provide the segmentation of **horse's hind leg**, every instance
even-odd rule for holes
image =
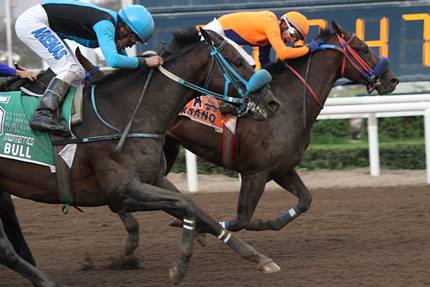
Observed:
[[[15,211],[15,208],[11,198],[10,194],[0,190],[0,218],[3,222],[6,234],[10,241],[13,245],[15,250],[19,256],[26,260],[29,264],[35,265],[35,261],[22,233]]]
[[[257,263],[258,270],[268,273],[278,272],[281,268],[271,259],[255,250],[253,247],[237,238],[221,226],[218,221],[217,221],[200,209],[201,208],[196,207],[197,225],[198,232],[207,232],[217,237],[218,239],[231,248],[240,256],[245,259]],[[156,184],[159,186],[179,193],[179,191],[168,179],[164,177]],[[171,214],[180,219],[182,218],[176,214]]]
[[[127,189],[121,192],[120,197],[126,198],[121,202],[116,201],[112,203],[111,209],[118,212],[125,212],[148,211],[162,210],[166,212],[183,218],[183,232],[180,245],[181,255],[180,260],[170,269],[169,274],[173,284],[179,284],[182,279],[186,274],[192,254],[193,242],[193,232],[195,228],[195,207],[193,202],[185,197],[184,195],[141,182],[135,178],[132,182],[127,185]]]
[[[6,235],[3,225],[2,221],[0,219],[0,262],[9,268],[17,272],[31,281],[35,286],[40,287],[58,287],[63,286],[57,283],[51,281],[40,271],[19,256],[15,251],[13,246]]]
[[[248,225],[246,229],[249,230],[261,231],[266,230],[280,230],[293,220],[303,213],[307,211],[310,207],[312,200],[312,196],[310,192],[303,182],[300,177],[295,170],[291,170],[285,176],[274,178],[275,182],[285,189],[297,196],[299,200],[297,205],[286,212],[282,214],[277,218],[273,220],[265,220],[255,219]]]
[[[166,159],[166,168],[165,175],[169,174],[176,160],[179,153],[180,147],[179,143],[173,138],[167,135],[165,139],[165,143],[163,147],[164,154]]]

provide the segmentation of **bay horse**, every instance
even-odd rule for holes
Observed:
[[[312,125],[316,120],[336,80],[342,77],[367,86],[369,91],[375,88],[380,95],[392,92],[399,82],[388,66],[388,62],[379,58],[364,42],[332,21],[333,32],[329,29],[320,30],[319,38],[323,39],[328,45],[310,56],[305,56],[287,63],[281,62],[273,63],[266,67],[271,73],[273,78],[271,85],[274,94],[281,103],[280,108],[274,117],[264,122],[256,122],[248,118],[239,118],[236,131],[234,156],[232,169],[241,174],[241,184],[237,207],[236,219],[222,222],[227,230],[236,231],[243,229],[260,231],[267,230],[280,230],[310,208],[312,197],[310,192],[303,182],[295,168],[303,160],[303,155],[309,144]],[[191,120],[180,115],[169,130],[164,149],[167,157],[168,166],[172,166],[179,150],[179,143],[195,154],[222,167],[222,135],[209,127]],[[266,183],[273,180],[284,189],[299,198],[297,205],[272,220],[253,219],[254,212],[265,188]],[[300,74],[315,93],[313,97],[310,89],[304,89],[304,84],[290,67]]]
[[[175,119],[177,114],[189,100],[201,94],[172,81],[157,71],[153,73],[152,80],[144,96],[144,103],[139,109],[135,110],[137,99],[142,89],[142,82],[150,72],[146,67],[133,70],[120,70],[99,80],[96,89],[98,111],[111,126],[126,127],[129,122],[126,116],[136,112],[133,123],[133,133],[146,134],[147,138],[128,138],[120,153],[116,148],[116,141],[89,142],[78,147],[71,170],[74,190],[74,205],[87,207],[106,205],[114,212],[121,213],[144,211],[162,210],[183,221],[183,231],[180,245],[181,257],[169,270],[169,276],[174,284],[178,284],[185,275],[192,255],[193,230],[212,234],[231,248],[243,258],[257,263],[258,269],[265,272],[275,272],[281,270],[273,261],[233,235],[185,196],[179,193],[175,186],[165,177],[165,159],[163,153],[164,134]],[[212,71],[210,81],[206,77],[212,66],[210,48],[217,51],[233,68],[237,74],[246,79],[250,79],[254,72],[234,48],[224,42],[222,38],[214,33],[201,31],[206,41],[201,41],[199,32],[193,29],[186,32],[175,34],[172,42],[163,56],[166,60],[165,68],[195,84],[200,85],[207,83],[210,90],[220,93],[226,92],[225,74],[218,70]],[[0,190],[19,197],[52,204],[61,204],[57,190],[55,175],[46,168],[36,168],[33,164],[0,158]],[[42,272],[21,258],[15,251],[0,220],[0,262],[24,276],[36,286],[49,287],[63,285],[52,281]],[[91,107],[91,103],[87,99],[84,103],[84,122],[75,128],[74,132],[79,138],[112,135],[112,130],[101,121]],[[265,93],[265,100],[260,102],[260,106],[270,118],[275,115],[271,102],[276,102],[271,92],[266,86],[248,95],[251,99],[260,98],[260,92]],[[239,92],[228,87],[229,94],[239,97]]]

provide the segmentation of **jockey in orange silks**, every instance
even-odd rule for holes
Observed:
[[[286,43],[294,43],[299,41],[303,41],[307,38],[309,30],[309,26],[307,18],[299,12],[292,11],[285,14],[278,19],[276,15],[270,11],[260,11],[256,12],[242,12],[223,15],[219,18],[215,19],[203,28],[214,31],[223,36],[232,44],[251,65],[255,66],[255,60],[239,45],[248,45],[254,47],[259,47],[259,59],[262,66],[270,61],[270,50],[273,48],[278,59],[285,61],[306,55],[307,53],[316,51],[323,42],[320,40],[312,41],[308,45],[299,47],[291,47],[286,45]]]

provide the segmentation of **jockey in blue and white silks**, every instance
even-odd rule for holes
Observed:
[[[156,56],[147,58],[129,57],[124,48],[133,46],[137,41],[146,42],[152,35],[154,31],[154,21],[152,16],[145,7],[138,5],[132,5],[121,9],[118,13],[109,9],[105,9],[93,4],[74,0],[44,0],[39,4],[28,9],[18,17],[15,25],[16,33],[20,39],[46,62],[56,75],[47,88],[38,108],[31,118],[30,125],[33,129],[49,131],[54,134],[65,135],[69,133],[67,125],[61,119],[58,113],[58,109],[63,100],[68,89],[69,85],[78,85],[85,78],[85,71],[63,39],[68,39],[90,48],[100,47],[108,66],[115,68],[135,69],[143,65],[153,67],[163,64],[163,58]]]

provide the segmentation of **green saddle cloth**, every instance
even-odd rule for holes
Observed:
[[[47,132],[33,131],[29,126],[29,119],[38,106],[41,98],[32,96],[25,95],[19,91],[13,92],[0,92],[0,157],[18,160],[51,167],[51,171],[55,167],[52,143],[50,136]],[[70,129],[71,113],[71,108],[73,104],[73,98],[76,91],[76,87],[70,87],[63,104],[62,109],[62,115],[67,122]]]

